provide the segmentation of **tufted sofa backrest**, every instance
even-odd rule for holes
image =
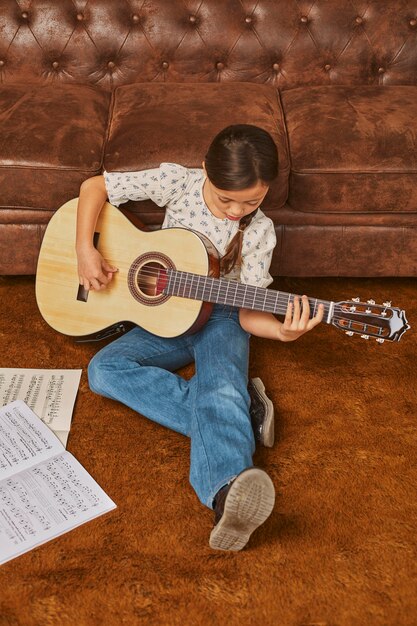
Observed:
[[[246,81],[271,84],[283,89],[305,85],[348,84],[417,84],[417,4],[412,0],[93,0],[0,0],[0,82],[5,83],[46,83],[73,82],[96,85],[108,90],[123,84],[139,82],[193,82]]]

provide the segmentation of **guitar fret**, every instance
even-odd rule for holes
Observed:
[[[224,296],[226,303],[227,301],[228,292],[230,287],[230,282],[228,281],[227,280],[226,292]]]
[[[201,290],[200,299],[204,301],[209,302],[210,300],[210,293],[212,289],[212,283],[210,278],[205,276],[200,279],[199,283],[201,287]],[[210,290],[207,294],[208,289],[208,285],[210,285]]]
[[[192,292],[192,290],[194,278],[195,275],[193,275],[192,274],[191,279],[189,286],[189,293],[188,295],[190,296]]]
[[[174,270],[170,270],[166,291],[171,294],[212,303],[222,303],[239,308],[244,308],[274,313],[272,314],[285,315],[288,303],[293,302],[295,296],[289,293],[257,287],[222,278],[214,278],[202,275]],[[317,313],[319,301],[325,305],[326,316],[324,321],[330,324],[332,320],[335,306],[333,302],[320,301],[312,298],[309,302],[312,317]]]
[[[262,307],[262,310],[265,311],[266,301],[268,292],[265,289],[264,299]]]
[[[252,305],[253,307],[255,304],[257,292],[257,289],[255,286],[254,291],[254,295]]]
[[[233,306],[237,305],[236,304],[236,298],[238,294],[239,289],[239,283],[236,283],[234,284],[235,288],[235,293],[233,299]]]
[[[217,292],[215,298],[215,302],[217,303],[219,302],[220,290],[221,283],[219,282],[217,285]],[[214,285],[214,280],[213,283]]]
[[[178,288],[180,297],[181,296],[183,296],[183,293],[181,293],[181,287],[182,275],[180,272],[179,277],[179,281]]]
[[[170,272],[168,272],[169,277],[168,292],[169,293],[175,293],[176,289],[176,281],[177,277],[176,273]]]
[[[190,290],[193,288],[198,297],[199,283],[198,275],[193,274],[191,280],[190,286]]]
[[[204,297],[204,300],[209,302],[213,302],[212,301],[213,281],[210,278],[206,277],[204,281],[204,294],[202,295],[206,294],[208,286],[209,285],[210,287],[208,296]]]
[[[207,279],[207,278],[202,276],[198,278],[198,289],[199,299],[200,299],[204,300],[204,296]],[[199,291],[201,288],[201,292]]]
[[[211,280],[210,290],[208,298],[208,301],[211,302],[212,295],[212,291],[214,282],[215,281]]]
[[[247,295],[248,285],[246,284],[242,285],[241,284],[241,289],[242,305],[243,307],[247,306]]]

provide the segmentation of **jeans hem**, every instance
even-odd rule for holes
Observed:
[[[219,490],[223,487],[227,485],[238,476],[236,474],[227,479],[228,480],[223,480],[216,486],[206,503],[207,507],[213,510],[213,501]]]

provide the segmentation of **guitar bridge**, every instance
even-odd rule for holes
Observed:
[[[79,285],[77,295],[77,301],[87,302],[88,298],[89,290],[85,289],[83,285]],[[96,249],[98,244],[100,233],[96,232],[94,232],[93,239],[93,244]]]
[[[76,298],[78,301],[87,302],[88,298],[89,290],[86,290],[83,285],[79,285],[77,294],[77,298]]]

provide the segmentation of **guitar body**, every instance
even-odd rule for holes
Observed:
[[[158,336],[173,337],[198,330],[209,317],[212,305],[195,300],[162,294],[158,281],[159,269],[171,268],[203,275],[218,276],[218,262],[214,247],[190,230],[178,228],[144,232],[135,227],[124,214],[109,203],[105,204],[98,219],[95,236],[95,245],[105,259],[119,270],[114,276],[107,288],[101,291],[86,291],[79,286],[79,281],[75,248],[76,222],[78,199],[74,199],[62,206],[50,220],[42,244],[38,262],[36,281],[36,298],[41,314],[51,327],[64,334],[79,337],[99,332],[121,321],[129,321]]]

